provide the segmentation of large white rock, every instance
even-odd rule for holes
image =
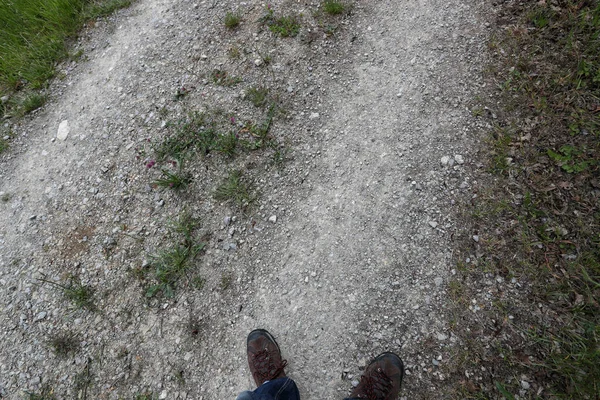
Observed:
[[[63,120],[59,125],[56,137],[58,139],[63,141],[66,140],[70,131],[68,120]]]

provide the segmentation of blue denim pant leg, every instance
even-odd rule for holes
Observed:
[[[252,392],[248,391],[240,393],[236,400],[300,400],[299,392],[294,381],[286,377],[266,382],[262,385]]]

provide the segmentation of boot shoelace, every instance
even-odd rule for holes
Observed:
[[[256,369],[256,373],[262,382],[268,381],[273,379],[277,377],[284,369],[287,364],[287,360],[283,360],[277,363],[272,359],[268,350],[264,349],[253,355],[253,363]]]
[[[385,398],[388,394],[392,388],[392,383],[390,378],[385,374],[381,368],[376,368],[375,371],[368,376],[363,376],[361,379],[361,383],[363,386],[366,397],[366,399],[371,400],[380,400]]]

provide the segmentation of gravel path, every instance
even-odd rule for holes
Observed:
[[[245,335],[256,326],[270,330],[278,339],[304,399],[343,399],[371,357],[389,349],[401,355],[407,367],[404,398],[442,398],[448,382],[438,367],[455,344],[444,312],[448,279],[452,272],[452,233],[458,229],[455,208],[475,182],[468,178],[476,122],[467,108],[479,85],[486,29],[473,0],[356,2],[351,12],[335,18],[316,13],[319,3],[273,2],[275,14],[301,13],[301,32],[296,38],[277,38],[257,21],[266,13],[261,2],[201,2],[142,0],[87,31],[78,43],[88,60],[59,66],[63,79],[53,83],[50,103],[29,118],[11,127],[15,135],[11,152],[0,157],[0,394],[10,399],[51,387],[58,398],[132,398],[146,391],[167,399],[227,399],[252,386],[245,359]],[[262,121],[267,112],[243,99],[250,86],[266,86],[285,111],[276,115],[270,130],[286,157],[281,166],[272,162],[276,149],[240,153],[234,160],[210,154],[186,163],[193,181],[183,194],[151,185],[160,175],[160,168],[146,168],[156,143],[173,132],[169,122],[183,119],[190,111],[222,109],[238,120]],[[143,285],[134,275],[172,238],[168,223],[185,209],[203,221],[198,233],[208,245],[193,267],[206,282],[200,291],[182,282],[174,298],[146,299]],[[211,195],[218,181],[234,168],[246,170],[257,188],[257,202],[242,210]],[[77,308],[51,282],[68,282],[71,277],[95,288],[95,311]],[[50,343],[65,332],[73,335],[79,345],[66,356],[57,355]],[[216,86],[209,76],[215,68],[243,78],[239,86]],[[221,23],[227,10],[239,10],[243,18],[240,28],[231,33]],[[186,97],[177,100],[175,93],[185,87]],[[324,34],[336,25],[333,36]]]

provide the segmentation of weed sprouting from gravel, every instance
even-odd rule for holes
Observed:
[[[0,154],[7,150],[9,148],[9,144],[8,141],[1,137],[0,138]]]
[[[32,92],[25,96],[17,107],[17,115],[22,116],[31,112],[43,106],[46,101],[47,97],[44,95],[36,92]]]
[[[327,0],[322,3],[323,10],[327,13],[331,15],[335,15],[342,14],[345,10],[345,6],[342,2],[334,0]]]
[[[214,147],[217,152],[224,154],[231,157],[235,156],[237,152],[236,150],[238,145],[238,136],[232,132],[228,132],[230,133],[221,134],[218,136]]]
[[[246,98],[256,107],[260,107],[264,106],[267,102],[268,94],[268,89],[261,87],[250,87],[246,92]]]
[[[63,288],[63,293],[66,298],[72,302],[77,308],[85,308],[92,311],[96,310],[96,306],[94,302],[94,288],[88,285],[85,285],[80,282],[71,281],[68,285]]]
[[[65,357],[74,353],[78,352],[80,347],[80,343],[79,339],[75,333],[67,331],[63,331],[53,336],[49,339],[48,343],[53,350],[54,350],[55,354],[61,357]]]
[[[191,281],[191,286],[196,289],[199,290],[203,289],[205,285],[206,281],[205,279],[199,276],[195,276]]]
[[[229,75],[227,71],[217,69],[212,71],[211,76],[212,81],[216,84],[222,86],[228,86],[226,87],[234,86],[239,83],[243,81],[241,78]]]
[[[150,269],[143,274],[150,277],[155,282],[147,288],[145,293],[146,297],[151,298],[160,295],[167,297],[172,297],[179,282],[186,277],[192,265],[192,261],[204,248],[205,244],[197,240],[194,235],[199,225],[197,220],[191,216],[188,212],[183,212],[171,225],[169,231],[169,235],[174,242],[170,245],[165,247],[151,257]]]
[[[229,273],[224,273],[221,278],[220,287],[222,291],[229,289],[233,281],[233,276]]]
[[[238,27],[241,21],[241,16],[237,13],[227,12],[224,21],[224,23],[227,28],[232,30]]]
[[[241,207],[247,206],[252,200],[251,192],[249,183],[245,182],[242,172],[238,170],[231,172],[217,188],[214,194],[215,199],[222,201],[230,201]]]
[[[228,52],[228,56],[233,59],[237,59],[240,58],[241,54],[241,52],[238,46],[233,46],[229,48]]]
[[[298,35],[301,25],[300,25],[296,16],[283,16],[273,20],[269,25],[269,29],[274,33],[282,37],[294,37]]]
[[[180,167],[179,170],[174,172],[164,169],[161,171],[162,177],[158,179],[154,182],[157,186],[170,189],[177,190],[181,190],[187,187],[191,183],[191,179],[189,175],[184,173]]]
[[[74,304],[79,309],[87,309],[91,311],[96,311],[97,309],[94,296],[95,290],[92,286],[84,284],[73,276],[71,276],[66,284],[62,284],[43,278],[39,280],[48,283],[58,288],[66,299]]]
[[[266,7],[267,14],[261,18],[261,22],[267,25],[273,33],[282,37],[295,37],[299,32],[301,26],[296,16],[286,16],[276,17],[273,9],[269,4]]]

